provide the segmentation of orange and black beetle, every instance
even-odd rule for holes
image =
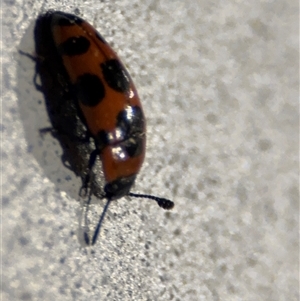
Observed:
[[[154,196],[130,193],[130,190],[142,165],[145,156],[146,138],[146,125],[144,113],[135,87],[127,71],[116,54],[103,38],[89,23],[74,15],[57,11],[50,11],[38,17],[35,28],[36,56],[36,72],[40,75],[42,83],[41,88],[45,96],[48,111],[55,135],[63,146],[68,149],[65,159],[73,170],[83,178],[83,188],[86,192],[90,188],[90,194],[100,195],[92,189],[91,171],[98,155],[100,157],[105,181],[105,185],[101,197],[106,198],[107,203],[102,214],[92,240],[92,245],[96,241],[103,218],[110,202],[124,196],[141,197],[153,199],[164,209],[172,209],[174,205],[172,201]],[[75,148],[79,148],[86,144],[90,137],[94,141],[95,148],[91,151],[88,146],[82,151],[74,151]],[[64,94],[64,97],[49,97],[54,90],[59,86],[58,94]],[[85,152],[89,152],[88,165],[82,157]],[[83,169],[88,171],[83,173]]]

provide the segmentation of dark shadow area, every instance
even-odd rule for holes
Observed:
[[[85,127],[76,114],[75,106],[70,104],[74,104],[74,100],[68,90],[66,83],[62,82],[61,72],[59,64],[54,59],[49,62],[45,62],[50,66],[44,65],[35,79],[36,60],[34,61],[37,46],[36,43],[40,43],[34,35],[34,29],[36,25],[36,19],[30,25],[22,39],[18,50],[29,55],[19,54],[18,58],[17,83],[20,116],[24,127],[25,136],[28,144],[28,153],[32,154],[42,168],[45,176],[54,183],[57,192],[65,192],[73,199],[81,201],[81,208],[78,215],[80,225],[82,216],[84,211],[82,206],[88,198],[87,196],[81,198],[78,193],[89,170],[88,166],[91,153],[94,149],[93,141],[86,136],[86,131]],[[99,158],[98,157],[91,173],[90,190],[92,197],[91,204],[98,203],[101,207],[105,202],[101,198],[104,181]],[[64,126],[67,130],[63,133],[51,130],[55,123],[56,127],[64,122]],[[84,244],[81,228],[79,232],[78,238],[81,244]]]

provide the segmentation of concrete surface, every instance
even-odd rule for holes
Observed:
[[[297,301],[299,297],[299,228],[298,159],[299,127],[298,88],[299,79],[298,1],[206,1],[202,0],[168,1],[81,1],[35,1],[7,0],[2,3],[2,110],[2,300],[176,300],[197,301],[202,300]],[[137,86],[148,121],[148,142],[147,157],[133,191],[171,198],[177,204],[173,211],[167,213],[150,201],[124,198],[113,203],[109,209],[97,244],[92,248],[85,247],[80,240],[79,218],[81,209],[78,194],[80,181],[60,163],[61,150],[52,136],[40,138],[37,129],[49,125],[42,94],[33,87],[34,63],[18,53],[18,48],[33,54],[34,44],[30,31],[38,14],[50,8],[78,14],[92,23],[113,46],[126,64]],[[94,200],[90,214],[94,225],[104,205],[103,200]]]

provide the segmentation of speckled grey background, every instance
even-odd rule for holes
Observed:
[[[298,1],[206,1],[202,0],[168,1],[140,1],[136,0],[110,1],[35,1],[7,0],[2,3],[3,19],[2,39],[4,44],[2,55],[3,110],[1,126],[2,146],[2,300],[196,300],[252,300],[289,301],[298,300],[299,259],[298,254],[298,145],[299,133],[298,100],[299,65],[298,48]],[[92,23],[113,46],[128,67],[138,89],[148,121],[148,142],[147,157],[133,191],[172,198],[177,206],[168,214],[149,201],[123,198],[112,204],[104,223],[98,243],[92,248],[86,248],[80,243],[78,226],[80,211],[78,196],[79,180],[61,164],[59,157],[61,151],[54,138],[48,136],[41,139],[38,134],[39,128],[49,125],[42,96],[33,86],[34,63],[18,54],[18,48],[33,53],[34,44],[30,31],[39,12],[50,8],[78,14]],[[96,201],[90,210],[95,223],[103,207],[103,201]]]

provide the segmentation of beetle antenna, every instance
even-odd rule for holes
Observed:
[[[96,241],[99,234],[99,230],[100,230],[102,223],[108,208],[111,201],[110,197],[109,199],[108,197],[107,202],[100,217],[100,218],[95,231],[92,239],[92,245],[94,245]]]
[[[128,194],[130,197],[143,198],[151,199],[155,201],[156,201],[159,206],[166,210],[169,210],[173,208],[174,207],[174,203],[170,200],[163,198],[158,197],[150,195],[142,194],[130,193]],[[101,215],[95,231],[92,240],[92,244],[90,245],[94,245],[95,244],[99,234],[99,232],[101,228],[103,220],[105,216],[110,203],[112,200],[111,198],[107,198],[107,202],[105,206]],[[88,241],[87,238],[86,241]]]
[[[129,193],[129,196],[139,198],[146,198],[151,199],[157,202],[157,204],[161,207],[166,210],[169,210],[173,208],[174,207],[174,203],[170,200],[163,198],[158,197],[150,195],[140,194],[133,193]]]

